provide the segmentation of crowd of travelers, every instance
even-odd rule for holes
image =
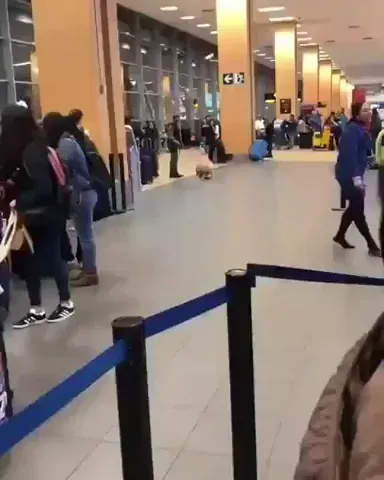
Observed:
[[[30,307],[26,314],[14,324],[14,328],[19,329],[46,322],[56,323],[67,319],[75,313],[75,306],[71,296],[71,287],[85,287],[99,285],[96,248],[93,226],[94,212],[98,199],[98,183],[101,179],[100,172],[105,166],[95,145],[82,127],[83,113],[75,108],[66,116],[56,112],[49,112],[39,125],[26,105],[13,104],[5,107],[1,113],[0,154],[0,189],[3,226],[11,210],[17,211],[18,227],[28,234],[31,242],[24,242],[21,249],[12,253],[12,264],[21,266],[19,274],[25,282],[29,298]],[[44,269],[48,269],[56,284],[59,298],[57,307],[47,315],[42,298],[42,278]],[[77,249],[75,255],[68,232],[68,221],[73,223],[76,233]]]

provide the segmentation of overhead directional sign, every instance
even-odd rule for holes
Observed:
[[[235,73],[224,73],[223,76],[223,84],[226,85],[241,85],[245,83],[245,73],[243,72],[237,72]]]

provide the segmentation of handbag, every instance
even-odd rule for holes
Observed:
[[[25,226],[24,225],[18,226],[18,217],[17,212],[13,209],[12,209],[3,231],[3,235],[2,239],[0,243],[0,263],[6,260],[11,250],[19,250],[25,246],[27,246],[32,253],[34,252],[33,242]]]

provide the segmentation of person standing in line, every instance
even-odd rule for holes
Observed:
[[[184,176],[178,172],[178,168],[179,152],[182,145],[180,120],[179,116],[173,116],[173,122],[167,126],[168,148],[171,156],[170,161],[170,178],[181,178]]]
[[[382,129],[382,124],[380,116],[377,108],[373,108],[372,111],[371,121],[369,127],[370,132],[372,139],[372,149],[373,153],[375,153],[376,143],[378,136]]]
[[[345,112],[345,110],[343,106],[340,110],[339,118],[340,128],[341,126],[341,131],[344,132],[346,127],[348,123],[348,118]]]
[[[281,129],[286,133],[289,140],[289,149],[293,148],[295,144],[295,140],[297,133],[297,128],[298,124],[293,114],[290,114],[288,120],[284,120],[281,126]]]
[[[72,316],[76,311],[70,295],[67,264],[62,260],[60,246],[60,237],[67,218],[68,206],[59,193],[60,186],[65,184],[65,172],[58,158],[51,152],[42,131],[37,125],[31,113],[22,106],[10,105],[3,109],[1,116],[0,155],[0,182],[12,181],[14,192],[13,204],[28,232],[33,242],[34,252],[26,251],[24,259],[24,273],[30,304],[30,308],[26,315],[14,324],[14,328],[21,329],[47,321],[51,323],[60,322]],[[52,314],[47,317],[42,301],[41,290],[41,268],[48,257],[59,295],[59,304]]]
[[[43,125],[49,145],[57,151],[60,157],[68,167],[76,201],[73,216],[76,230],[83,254],[82,267],[71,271],[71,284],[76,287],[84,287],[98,285],[99,281],[96,260],[96,246],[93,228],[93,215],[97,200],[97,194],[92,185],[92,179],[88,168],[86,156],[77,140],[82,133],[78,128],[72,117],[63,117],[60,113],[52,112],[44,116]]]
[[[367,168],[368,160],[368,153],[371,149],[371,140],[366,127],[370,122],[371,116],[371,112],[368,104],[357,103],[352,105],[351,114],[351,118],[340,140],[338,157],[335,169],[335,175],[341,189],[341,193],[348,202],[348,206],[343,214],[338,231],[333,239],[334,241],[345,249],[350,249],[355,248],[345,238],[347,232],[352,223],[355,223],[356,227],[367,243],[369,256],[380,257],[381,253],[377,244],[371,235],[364,212],[366,187],[364,181],[364,175]]]
[[[265,132],[265,139],[267,143],[268,147],[267,154],[266,158],[273,158],[273,154],[272,150],[273,150],[274,129],[274,120],[271,121],[267,120],[264,122],[266,123]]]
[[[206,144],[208,148],[208,157],[211,162],[213,162],[219,136],[219,129],[218,125],[215,125],[215,121],[211,118],[207,127],[205,131]]]

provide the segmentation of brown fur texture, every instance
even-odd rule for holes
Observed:
[[[210,164],[204,163],[198,163],[196,166],[196,176],[197,176],[201,179],[211,179],[212,177],[212,167]]]

